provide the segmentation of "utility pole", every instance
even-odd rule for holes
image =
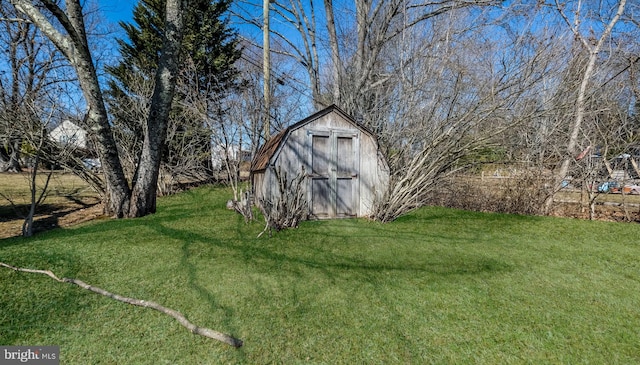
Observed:
[[[263,69],[264,79],[263,86],[264,108],[264,119],[263,123],[265,139],[269,139],[270,135],[270,106],[271,102],[270,87],[270,18],[269,14],[270,8],[270,3],[275,2],[275,0],[263,0]]]

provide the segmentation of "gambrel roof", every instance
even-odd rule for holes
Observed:
[[[374,134],[361,124],[357,122],[345,112],[335,105],[332,105],[319,111],[288,127],[278,133],[269,140],[260,148],[252,162],[251,169],[251,173],[263,171],[267,168],[272,157],[276,155],[283,142],[292,131],[297,129],[332,112],[335,112],[341,115],[344,119],[348,121],[364,132],[376,139]]]

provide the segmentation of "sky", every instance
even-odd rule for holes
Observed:
[[[116,24],[120,21],[124,21],[129,22],[132,18],[132,13],[133,9],[138,2],[135,0],[97,0],[98,5],[104,17],[109,21]]]

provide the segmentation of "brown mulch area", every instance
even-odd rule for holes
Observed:
[[[55,206],[40,213],[36,214],[34,228],[36,232],[40,232],[60,227],[64,228],[69,227],[96,219],[105,217],[103,212],[103,208],[101,204],[95,204],[87,207],[81,206]],[[2,239],[21,235],[23,219],[14,218],[16,219],[4,219],[0,220],[0,239]]]

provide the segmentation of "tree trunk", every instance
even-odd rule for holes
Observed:
[[[28,215],[25,218],[22,227],[22,237],[31,237],[33,234],[33,222],[35,214],[36,206],[36,198],[37,190],[36,181],[39,162],[39,154],[36,154],[34,165],[31,171],[29,183],[30,189],[30,195],[31,201]]]
[[[77,57],[72,54],[68,56],[77,71],[80,84],[89,108],[87,119],[91,128],[95,132],[98,142],[97,146],[98,154],[102,162],[106,183],[106,196],[108,200],[105,205],[108,213],[120,218],[124,217],[129,207],[130,190],[120,161],[115,141],[109,124],[108,117],[102,93],[87,41],[82,10],[78,0],[67,1],[68,18],[71,26],[76,33],[75,44]]]
[[[324,0],[328,31],[332,62],[332,75],[333,79],[332,96],[334,104],[340,105],[340,81],[341,83],[340,74],[340,55],[337,35],[334,17],[333,5],[332,0]]]
[[[13,138],[9,140],[8,146],[8,159],[7,164],[2,170],[2,172],[20,172],[22,171],[20,163],[20,153],[22,141],[20,138]]]
[[[29,212],[22,225],[22,235],[25,237],[30,237],[33,235],[34,219],[37,207],[41,204],[46,196],[47,189],[52,175],[52,171],[49,171],[41,192],[39,196],[37,196],[37,183],[38,169],[40,164],[41,152],[45,143],[47,136],[46,130],[43,127],[40,132],[38,144],[36,150],[34,162],[30,175],[29,185],[30,187],[30,207]]]
[[[166,137],[167,124],[175,87],[175,81],[178,70],[178,60],[182,35],[182,0],[167,0],[166,7],[166,30],[163,47],[155,78],[155,85],[150,108],[150,112],[145,127],[145,137],[139,163],[134,178],[129,214],[128,217],[137,217],[156,212],[157,185],[162,152]]]
[[[25,14],[54,44],[67,58],[76,71],[81,88],[87,104],[88,110],[86,120],[90,128],[89,132],[94,134],[97,142],[97,152],[102,164],[106,183],[106,197],[105,208],[108,213],[120,218],[125,216],[129,206],[130,190],[119,159],[117,149],[108,120],[107,112],[105,106],[97,75],[88,45],[81,6],[78,0],[69,0],[65,2],[67,14],[54,3],[46,1],[42,3],[56,18],[64,28],[68,35],[63,34],[32,4],[26,0],[10,0],[16,9]]]

